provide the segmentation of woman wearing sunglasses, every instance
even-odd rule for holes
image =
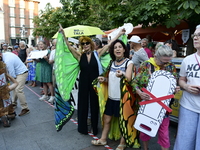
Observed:
[[[70,45],[67,39],[62,27],[59,23],[60,27],[59,31],[60,30],[64,36],[67,45],[69,49],[75,58],[79,61],[80,69],[79,79],[78,100],[78,132],[84,134],[88,135],[88,130],[87,121],[89,108],[90,108],[91,118],[91,128],[94,135],[98,134],[98,122],[99,116],[98,118],[99,111],[99,107],[98,98],[94,90],[92,85],[92,81],[98,77],[102,72],[101,72],[99,59],[102,55],[108,48],[111,45],[109,44],[105,46],[101,49],[94,51],[94,44],[91,38],[84,36],[79,38],[80,50],[80,52],[76,51],[75,48]],[[125,30],[122,30],[113,40],[113,41],[120,37],[121,35],[125,33]]]

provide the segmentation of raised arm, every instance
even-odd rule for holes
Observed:
[[[66,43],[70,51],[75,58],[79,61],[80,61],[81,53],[77,51],[76,50],[75,48],[70,45],[66,37],[63,29],[61,25],[61,24],[58,25],[60,26],[59,33],[60,31],[63,35]]]
[[[106,45],[101,49],[100,49],[97,51],[99,55],[97,56],[101,57],[108,49],[112,42],[118,39],[121,35],[125,34],[126,30],[124,28],[122,29],[121,30],[115,38],[114,38]]]

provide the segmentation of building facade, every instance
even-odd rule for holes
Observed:
[[[13,45],[18,42],[22,40],[26,42],[27,44],[31,45],[35,45],[35,37],[32,35],[34,27],[33,20],[34,16],[38,16],[38,4],[41,3],[37,0],[0,0],[0,22],[1,26],[0,31],[0,42],[4,42],[10,44],[8,45]]]

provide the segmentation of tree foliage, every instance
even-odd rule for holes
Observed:
[[[193,34],[196,25],[200,23],[200,16],[199,18],[200,10],[200,1],[198,0],[141,0],[116,0],[112,1],[104,0],[59,0],[63,4],[63,8],[54,8],[49,4],[47,5],[45,10],[40,12],[40,16],[34,18],[34,22],[37,28],[34,29],[34,35],[43,36],[47,38],[51,38],[58,30],[58,23],[61,23],[64,28],[67,27],[80,24],[83,25],[97,26],[103,30],[107,30],[115,28],[121,26],[125,23],[131,23],[135,26],[141,23],[145,27],[149,26],[149,22],[154,28],[158,25],[163,25],[167,27],[167,28],[174,27],[179,24],[182,19],[187,22]]]
[[[61,8],[53,8],[49,2],[46,6],[44,11],[41,10],[39,16],[34,17],[33,22],[35,24],[36,28],[34,28],[33,33],[34,36],[42,36],[48,38],[46,39],[50,39],[58,30],[58,23],[64,24],[66,25],[69,23],[64,20],[70,20],[69,16],[69,12],[63,12]]]
[[[117,25],[123,22],[130,22],[134,24],[135,25],[141,24],[145,27],[149,26],[149,23],[152,23],[153,26],[161,25],[165,25],[167,28],[174,27],[179,24],[180,24],[180,20],[184,20],[191,24],[197,25],[200,21],[200,17],[198,17],[200,13],[200,1],[198,0],[176,0],[178,1],[170,0],[117,0],[113,1],[101,0],[93,0],[95,1],[100,5],[104,5],[105,9],[105,11],[108,11],[111,16],[112,21],[116,23]]]

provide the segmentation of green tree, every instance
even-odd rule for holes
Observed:
[[[72,0],[74,1],[68,0],[60,0],[60,1],[63,5],[63,11],[66,11],[71,10],[71,15],[72,15],[74,19],[74,24],[72,25],[77,25],[77,24],[94,26],[98,27],[104,30],[107,30],[111,28],[112,21],[111,23],[109,17],[109,16],[103,5],[96,5],[98,4],[94,1],[90,0]]]
[[[94,0],[101,5],[104,5],[105,9],[105,11],[108,11],[111,17],[112,21],[115,25],[119,25],[122,22],[130,22],[134,25],[142,24],[144,28],[145,27],[149,26],[150,22],[154,28],[158,25],[165,25],[167,28],[174,27],[179,24],[183,20],[187,22],[189,26],[190,30],[190,33],[193,33],[195,29],[195,26],[200,23],[200,16],[199,18],[200,10],[200,1],[198,0],[176,0],[178,1],[170,0],[117,0],[113,1],[99,0]],[[187,54],[193,53],[192,39],[189,39],[188,44],[187,42],[188,48]]]
[[[44,11],[41,10],[39,16],[34,17],[33,22],[35,24],[36,28],[34,28],[33,33],[34,36],[42,36],[48,39],[51,39],[53,35],[57,32],[59,27],[58,24],[59,23],[63,24],[65,26],[70,26],[72,22],[73,18],[71,17],[70,12],[63,12],[62,8],[53,8],[49,2],[46,6]]]

